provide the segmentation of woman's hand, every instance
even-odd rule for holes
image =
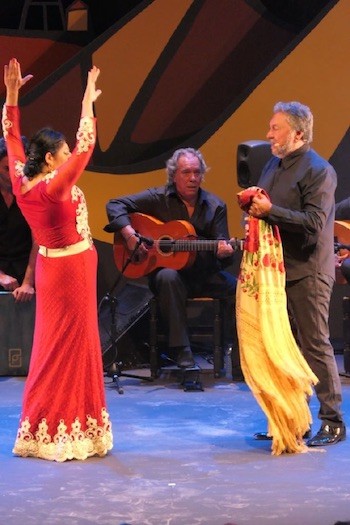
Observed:
[[[4,66],[4,83],[6,87],[6,105],[16,106],[18,103],[18,94],[21,87],[25,85],[33,76],[32,74],[26,75],[23,79],[21,72],[21,68],[20,63],[14,58],[10,60],[9,64]]]
[[[86,91],[88,91],[92,102],[95,102],[102,92],[101,89],[96,89],[96,83],[98,78],[100,74],[100,69],[95,66],[93,66],[91,70],[88,73],[88,77]]]
[[[88,78],[83,100],[84,102],[91,103],[95,102],[97,98],[98,98],[102,91],[100,89],[96,89],[96,83],[100,73],[100,69],[95,66],[94,65],[88,73]]]
[[[22,78],[21,69],[20,63],[14,58],[10,60],[9,64],[4,66],[4,81],[5,85],[8,90],[18,90],[30,80],[34,76],[30,74]]]
[[[95,66],[93,66],[88,73],[87,83],[82,103],[82,116],[93,116],[93,112],[92,105],[97,99],[100,95],[102,91],[96,88],[96,82],[98,78],[100,73],[100,69]]]

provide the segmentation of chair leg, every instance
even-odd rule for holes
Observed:
[[[214,377],[218,378],[223,375],[224,365],[224,356],[225,312],[226,299],[211,299],[213,302],[213,307],[214,313],[212,338],[213,346],[213,365]],[[150,336],[149,340],[150,346],[150,370],[152,379],[160,376],[160,362],[158,352],[159,351],[158,344],[159,337],[158,330],[158,308],[156,299],[154,297],[150,302]],[[207,333],[204,337],[208,337]]]

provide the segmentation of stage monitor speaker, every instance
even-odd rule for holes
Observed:
[[[247,188],[251,186],[256,186],[260,177],[263,167],[272,156],[270,142],[259,140],[250,140],[239,144],[237,150],[237,179],[238,185],[242,188]]]
[[[28,302],[16,303],[11,292],[0,291],[0,376],[26,376],[28,372],[33,340],[35,316],[35,298]]]
[[[146,319],[146,315],[149,311],[149,302],[153,295],[148,286],[136,284],[132,284],[128,282],[115,296],[107,294],[100,302],[98,315],[99,319],[99,328],[104,369],[107,370],[116,361],[122,361],[125,368],[130,368],[137,364],[144,364],[145,359],[149,363],[148,341],[149,337],[147,332],[149,323]]]

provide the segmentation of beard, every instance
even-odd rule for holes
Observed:
[[[295,147],[294,139],[292,135],[292,132],[290,132],[284,144],[280,145],[279,143],[275,143],[273,146],[274,150],[275,150],[274,155],[278,157],[279,158],[283,158],[293,151],[294,151]]]

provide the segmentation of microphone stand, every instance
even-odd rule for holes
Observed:
[[[138,241],[133,251],[122,268],[120,274],[117,278],[110,291],[106,294],[105,299],[109,302],[110,310],[110,336],[111,344],[104,352],[105,354],[108,350],[112,349],[115,360],[110,367],[110,369],[107,373],[110,378],[111,376],[114,384],[115,382],[118,394],[123,394],[124,391],[120,384],[120,377],[128,377],[153,382],[153,377],[144,377],[128,373],[122,372],[123,363],[121,361],[117,361],[118,354],[117,343],[117,325],[116,318],[118,301],[113,293],[117,286],[126,269],[131,262],[134,255],[143,240],[141,236],[138,235]]]

